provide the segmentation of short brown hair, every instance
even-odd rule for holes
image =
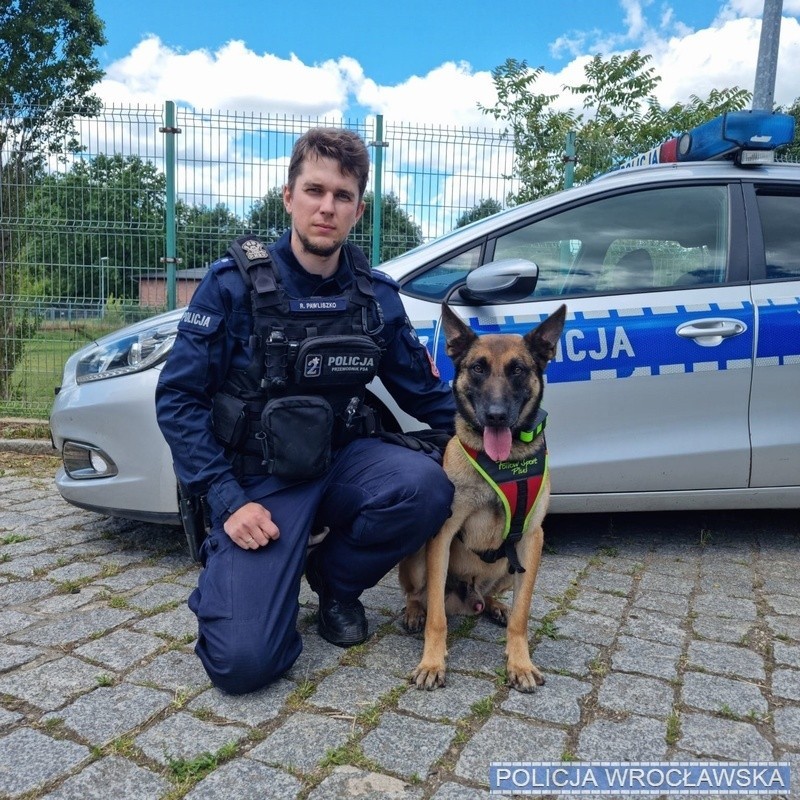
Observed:
[[[304,161],[310,156],[330,158],[338,162],[342,173],[353,177],[357,180],[359,192],[359,201],[363,198],[367,183],[370,164],[368,151],[362,138],[352,130],[337,128],[313,128],[298,139],[293,148],[289,165],[287,183],[292,191]]]

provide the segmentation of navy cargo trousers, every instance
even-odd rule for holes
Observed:
[[[288,670],[302,652],[302,642],[296,626],[299,609],[299,590],[305,562],[309,535],[326,525],[331,530],[314,554],[327,592],[338,599],[353,599],[378,582],[391,568],[437,533],[450,512],[454,488],[435,459],[424,454],[376,439],[359,439],[334,452],[331,469],[318,479],[292,483],[273,477],[245,477],[241,482],[251,499],[264,504],[281,532],[279,538],[256,550],[241,549],[225,534],[220,520],[212,521],[212,529],[200,552],[205,567],[187,603],[198,619],[198,640],[195,649],[215,687],[234,695],[254,691],[272,682]]]

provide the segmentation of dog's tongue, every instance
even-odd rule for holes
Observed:
[[[512,436],[510,428],[495,428],[485,427],[483,435],[483,441],[484,449],[488,456],[494,461],[502,461],[507,460],[510,454],[512,445]]]

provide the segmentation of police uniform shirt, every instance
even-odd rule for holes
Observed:
[[[225,518],[249,501],[211,428],[211,398],[220,390],[230,370],[245,369],[253,357],[248,343],[253,329],[249,292],[233,259],[227,256],[212,264],[179,324],[177,339],[160,375],[156,392],[157,420],[171,449],[178,478],[194,494],[206,494],[213,515]],[[434,428],[453,431],[455,409],[451,388],[433,373],[427,350],[419,341],[405,313],[396,283],[383,273],[373,271],[373,288],[384,315],[384,327],[380,334],[385,348],[378,374],[386,388],[403,410]],[[351,262],[354,246],[345,244],[337,272],[325,279],[306,271],[291,252],[289,230],[269,249],[287,295],[297,298],[341,295],[354,280]]]

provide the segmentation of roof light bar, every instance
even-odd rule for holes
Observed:
[[[732,157],[742,164],[764,163],[773,159],[766,155],[782,145],[791,143],[794,138],[795,120],[793,115],[763,111],[736,111],[726,113],[683,134],[667,141],[649,151],[634,157],[620,164],[617,169],[662,163],[705,161]],[[754,151],[761,155],[751,155]]]

